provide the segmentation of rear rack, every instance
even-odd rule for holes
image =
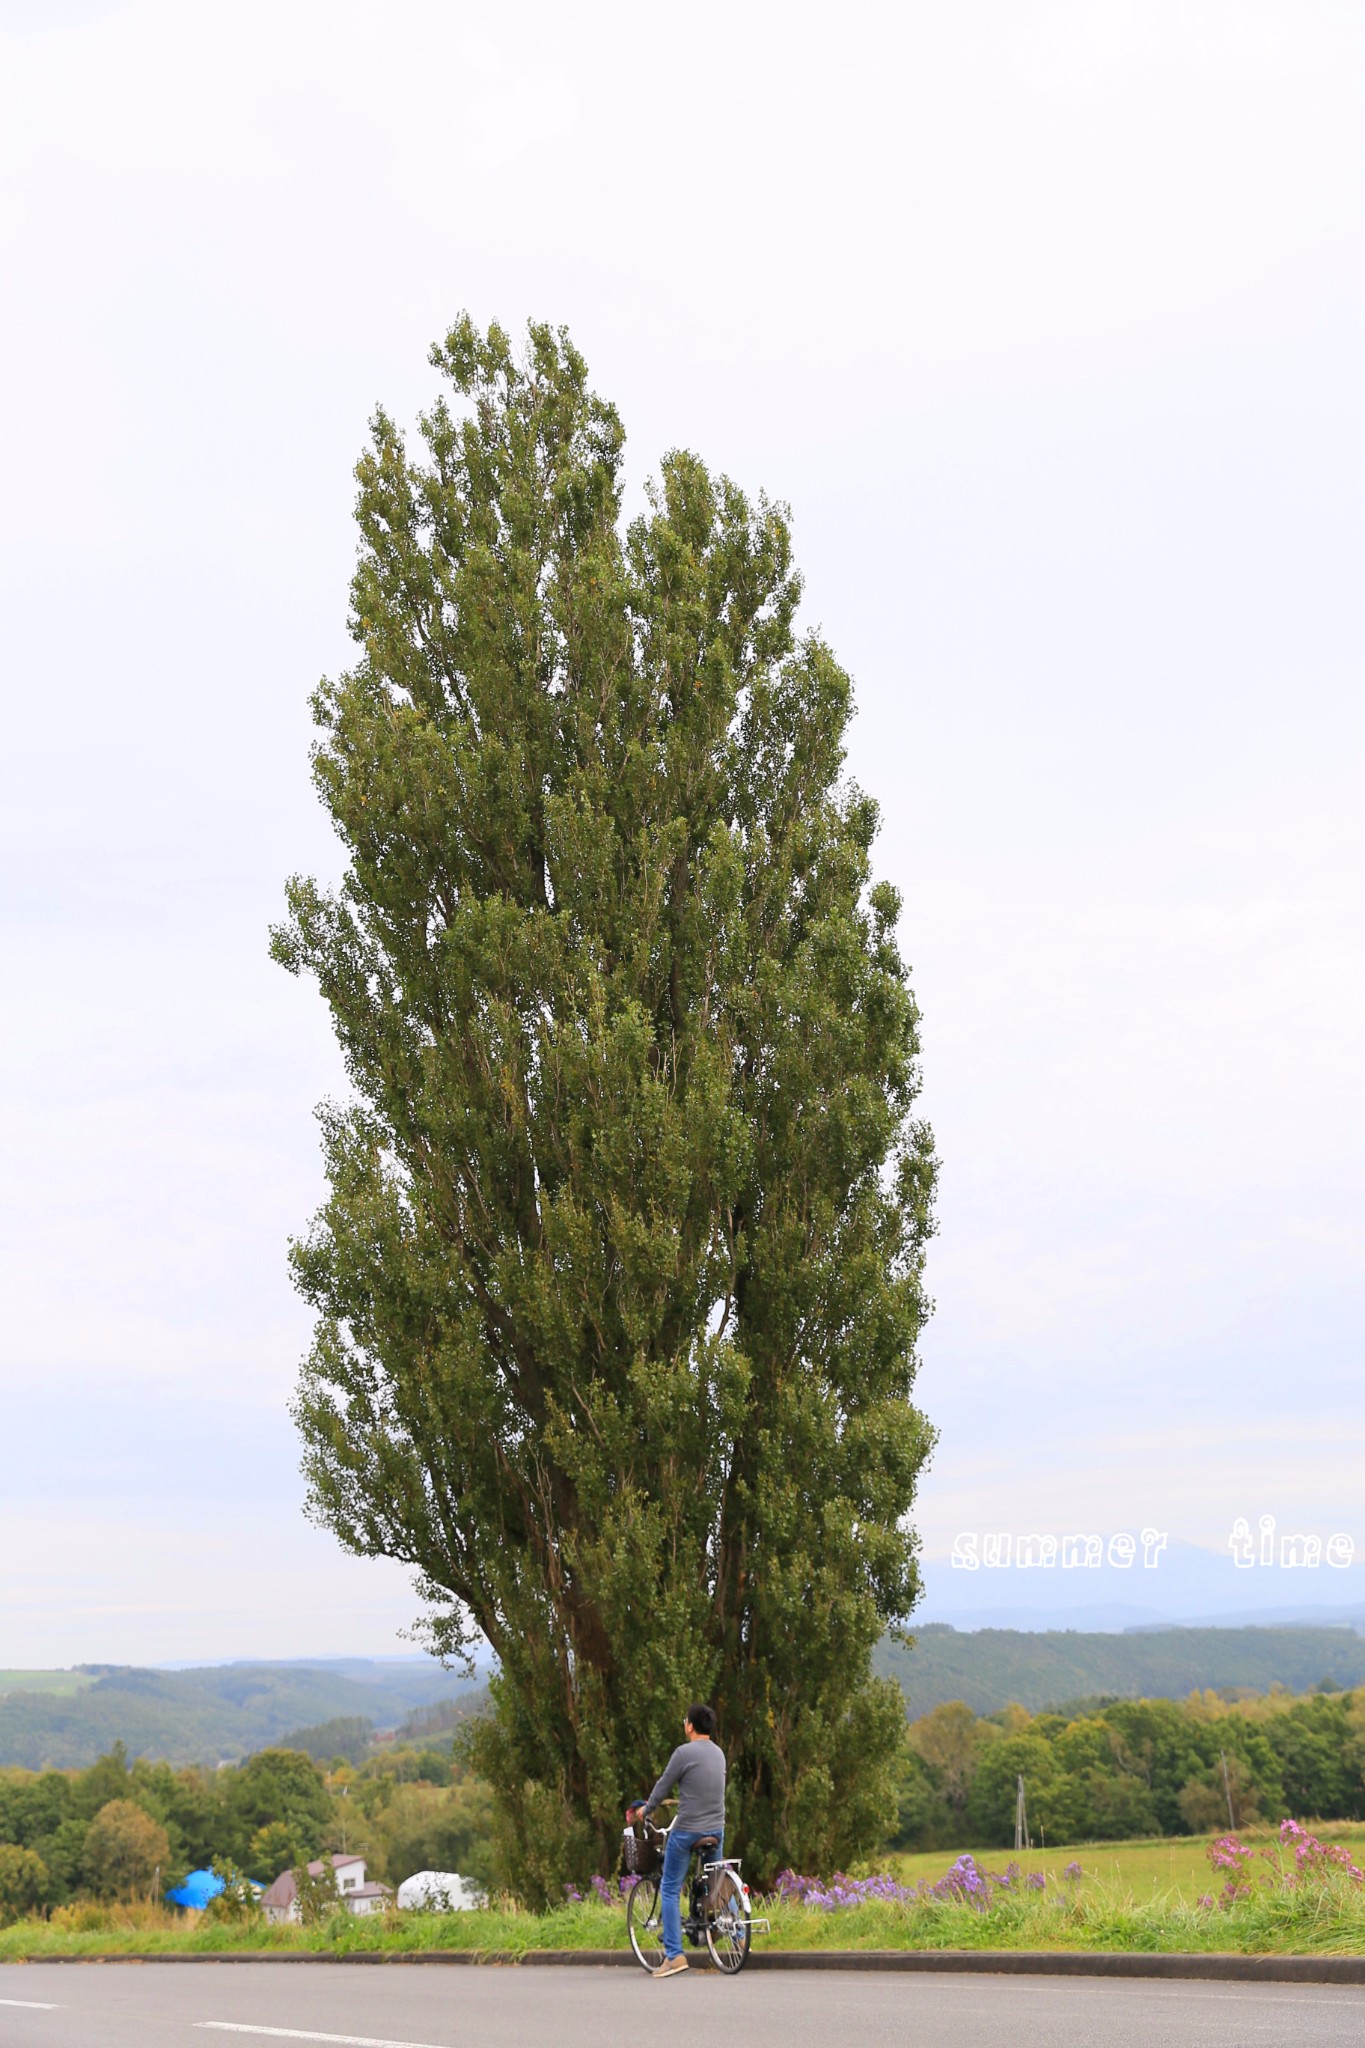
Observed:
[[[703,1872],[709,1874],[722,1869],[730,1869],[739,1872],[742,1859],[736,1858],[728,1858],[713,1862],[707,1862],[702,1865]],[[748,1925],[750,1933],[769,1933],[771,1924],[768,1918],[749,1916]]]

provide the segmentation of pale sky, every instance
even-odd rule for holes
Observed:
[[[674,444],[791,504],[808,605],[858,684],[851,769],[884,806],[879,866],[904,892],[903,940],[924,1014],[926,1102],[945,1162],[920,1398],[942,1434],[919,1517],[932,1556],[961,1529],[1155,1526],[1216,1549],[1238,1514],[1365,1538],[1361,1240],[1365,1196],[1361,570],[1365,499],[1365,11],[1311,0],[1045,4],[617,6],[0,0],[4,685],[0,1664],[395,1651],[416,1604],[398,1568],[349,1560],[303,1523],[288,1394],[309,1333],[283,1255],[322,1191],[311,1105],[339,1083],[321,1000],[266,958],[286,874],[337,867],[307,776],[309,688],[344,663],[354,465],[376,400],[408,421],[435,389],[425,350],[456,316],[565,322],[626,421],[632,491]]]

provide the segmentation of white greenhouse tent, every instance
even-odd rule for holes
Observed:
[[[412,1875],[400,1884],[397,1893],[397,1905],[401,1909],[447,1912],[471,1909],[483,1904],[483,1895],[480,1889],[456,1873],[425,1870]]]

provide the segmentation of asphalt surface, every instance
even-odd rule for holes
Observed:
[[[849,2041],[861,2048],[1014,2048],[1165,2048],[1328,2048],[1328,2044],[1359,2044],[1365,2034],[1365,1988],[890,1974],[748,1973],[727,1981],[703,1966],[660,1983],[628,1970],[335,1966],[307,1969],[268,1963],[231,1965],[28,1965],[0,1967],[0,2043],[6,2048],[266,2048],[272,2040],[331,2043],[340,2048],[600,2048],[603,2042],[629,2042],[636,2048],[700,2042],[744,2048],[826,2048]]]

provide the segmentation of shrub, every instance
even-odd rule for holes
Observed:
[[[341,1902],[335,1869],[329,1858],[325,1858],[317,1871],[301,1865],[294,1870],[300,1919],[305,1926],[316,1926],[329,1919]]]
[[[216,1923],[242,1924],[262,1920],[263,1914],[256,1891],[250,1881],[235,1864],[215,1859],[211,1867],[213,1874],[223,1880],[224,1889],[212,1899],[205,1910],[204,1919]]]
[[[0,1926],[25,1917],[47,1901],[50,1883],[49,1873],[41,1858],[33,1851],[8,1844],[0,1844]]]
[[[307,1861],[305,1847],[294,1828],[282,1821],[272,1821],[256,1830],[250,1841],[244,1862],[247,1874],[268,1885],[284,1871]]]
[[[166,1830],[130,1800],[118,1799],[107,1802],[91,1822],[84,1847],[83,1870],[91,1889],[99,1896],[129,1899],[152,1890],[158,1868],[167,1869],[171,1855]]]

